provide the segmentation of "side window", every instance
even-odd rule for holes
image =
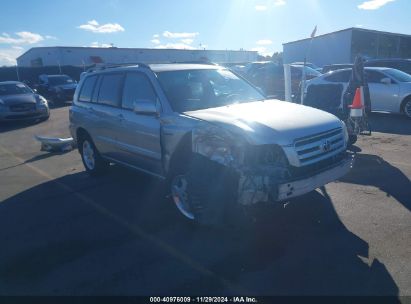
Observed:
[[[346,70],[348,71],[343,71],[333,72],[331,75],[324,78],[326,81],[333,82],[340,82],[344,83],[349,82],[352,72],[351,70]]]
[[[124,86],[122,102],[122,107],[126,109],[133,109],[133,103],[140,101],[150,101],[154,103],[156,102],[156,94],[148,78],[142,73],[138,73],[128,73],[127,74]]]
[[[370,71],[370,70],[365,72],[366,74],[367,79],[369,83],[381,83],[381,80],[386,77],[385,75],[379,72],[375,71]]]
[[[113,106],[119,106],[120,102],[121,87],[124,74],[104,74],[100,83],[100,87],[97,103]]]
[[[92,97],[93,89],[97,78],[96,76],[92,76],[87,78],[86,78],[81,89],[80,94],[78,100],[82,102],[90,102]]]

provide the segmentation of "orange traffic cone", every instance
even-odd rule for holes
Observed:
[[[350,116],[353,117],[362,117],[363,115],[363,110],[364,106],[362,102],[362,88],[357,88],[356,91],[352,105],[349,105],[350,111]]]

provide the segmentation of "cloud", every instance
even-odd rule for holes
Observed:
[[[271,45],[273,42],[271,40],[267,39],[262,39],[264,40],[259,40],[255,43],[258,45]]]
[[[188,39],[182,39],[181,42],[185,44],[192,44],[194,40],[192,39],[186,38]]]
[[[359,9],[368,10],[376,10],[387,4],[391,2],[393,2],[396,0],[372,0],[370,1],[366,1],[359,5],[358,6]]]
[[[0,37],[0,44],[34,44],[40,42],[44,40],[44,37],[39,34],[26,31],[21,31],[23,32],[19,32],[15,33],[17,37],[12,37],[8,34],[7,33],[3,33]]]
[[[96,20],[92,20],[87,22],[87,24],[84,24],[77,27],[81,29],[95,33],[109,33],[120,32],[124,32],[125,30],[120,24],[116,23],[108,23],[100,25],[99,24]]]
[[[53,40],[57,40],[57,37],[49,35],[47,35],[46,34],[45,39]]]
[[[108,48],[112,46],[110,44],[102,43],[101,44],[98,42],[92,42],[90,45],[90,47],[101,48]]]
[[[194,38],[198,36],[200,34],[197,32],[177,32],[173,33],[173,32],[166,31],[162,33],[165,38],[174,39],[181,39]]]
[[[284,0],[275,0],[273,4],[275,6],[281,6],[286,5],[286,1]]]
[[[276,6],[282,6],[286,5],[286,1],[284,0],[272,0],[265,4],[261,4],[255,5],[255,10],[258,11],[264,11],[268,10],[269,7]]]
[[[162,42],[158,39],[153,39],[150,41],[154,44],[159,44]]]
[[[5,66],[16,65],[16,58],[20,56],[24,51],[23,47],[17,46],[13,46],[10,48],[0,48],[0,66]]]
[[[250,50],[252,51],[256,51],[261,55],[265,56],[269,55],[271,56],[273,52],[269,50],[265,47],[263,46],[259,46],[261,47],[255,47]]]
[[[154,48],[161,49],[180,49],[193,50],[197,49],[195,47],[182,43],[166,43],[168,44],[159,45]]]
[[[153,37],[155,39],[159,38],[160,37],[159,34],[154,34]]]

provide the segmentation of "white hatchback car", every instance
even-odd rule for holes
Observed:
[[[371,100],[371,110],[375,111],[395,113],[402,113],[411,119],[411,75],[395,69],[378,67],[366,67],[365,72],[368,82]],[[310,85],[338,84],[344,84],[344,92],[347,87],[352,73],[352,69],[343,69],[334,71],[308,81],[306,85],[306,91]]]

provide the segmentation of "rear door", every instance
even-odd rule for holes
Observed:
[[[117,136],[118,132],[121,132],[121,123],[123,118],[120,106],[121,104],[121,99],[122,87],[125,74],[120,72],[114,72],[101,74],[98,83],[98,89],[93,96],[93,101],[92,110],[98,121],[95,128],[95,135],[93,138],[100,153],[104,156],[111,158],[117,159],[119,154],[119,146],[117,142]]]
[[[138,114],[133,111],[134,105],[140,103],[151,103],[157,107],[159,114],[160,110],[157,95],[148,76],[142,72],[135,71],[126,73],[122,97],[122,113],[123,119],[121,125],[121,131],[117,133],[117,138],[120,149],[120,160],[139,168],[157,174],[161,174],[162,170],[162,162],[160,140],[160,123],[159,116],[154,114]]]

